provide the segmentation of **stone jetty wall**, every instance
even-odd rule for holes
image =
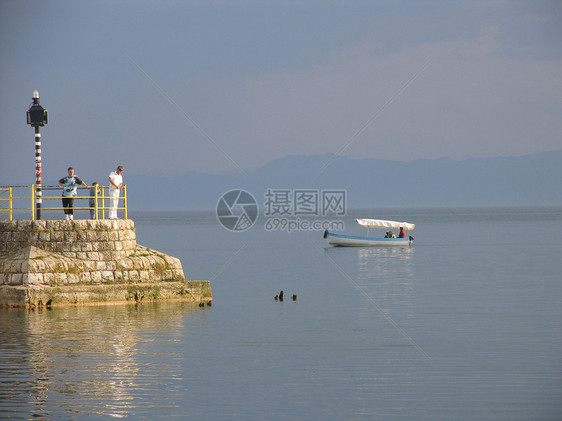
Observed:
[[[207,303],[212,299],[209,281],[186,281],[180,260],[176,258],[137,244],[133,220],[38,220],[19,220],[15,221],[0,221],[0,306],[22,305],[29,306],[45,305],[99,303],[119,301],[134,301],[166,299],[182,299]]]

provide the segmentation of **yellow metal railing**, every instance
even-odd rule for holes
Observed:
[[[0,186],[0,219],[14,220],[14,211],[30,211],[32,220],[36,220],[36,186],[32,184],[29,186]],[[101,219],[105,219],[105,212],[113,209],[110,205],[110,196],[105,193],[110,187],[102,186],[98,186],[101,191],[101,195],[96,188],[93,196],[89,196],[90,188],[78,187],[78,194],[74,199],[80,201],[93,199],[94,206],[87,206],[73,206],[73,210],[86,210],[93,211],[93,219]],[[65,209],[61,206],[44,206],[46,202],[61,200],[60,194],[56,195],[50,194],[53,192],[61,192],[60,186],[42,186],[41,191],[41,212],[58,211]],[[128,210],[127,187],[125,184],[122,191],[123,195],[118,197],[119,201],[124,205],[117,207],[117,211],[122,210],[124,219],[128,219]],[[80,195],[80,191],[86,191],[89,195]],[[30,195],[25,195],[27,190]],[[101,218],[99,216],[101,212]]]

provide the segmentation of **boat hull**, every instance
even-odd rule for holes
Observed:
[[[335,246],[360,247],[385,246],[410,246],[413,239],[412,237],[406,238],[380,238],[372,237],[352,236],[348,235],[331,233],[327,231],[325,231],[324,236],[330,245]]]

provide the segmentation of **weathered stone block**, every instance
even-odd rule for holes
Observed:
[[[119,235],[117,230],[112,230],[114,231],[109,231],[107,234],[108,240],[113,242],[118,241],[119,241]]]
[[[53,284],[61,285],[67,283],[67,277],[66,273],[54,273],[53,276]]]
[[[28,273],[27,275],[27,279],[24,279],[24,284],[36,285],[40,285],[44,283],[44,278],[42,273]]]
[[[71,284],[75,284],[79,282],[80,280],[78,274],[72,273],[68,273],[67,276],[67,283]]]
[[[0,231],[0,243],[4,243],[6,244],[9,242],[11,242],[11,238],[12,232],[7,230],[5,231]]]
[[[45,285],[50,285],[54,284],[55,281],[55,277],[54,273],[45,273],[43,278]]]
[[[16,223],[17,228],[15,229],[18,231],[27,231],[31,230],[32,225],[32,221],[30,220],[18,220]]]
[[[101,273],[100,271],[93,271],[95,272],[91,272],[91,282],[97,284],[101,283],[102,280]]]
[[[84,265],[83,270],[88,272],[95,271],[96,263],[97,262],[88,259],[84,261]]]
[[[128,265],[126,260],[124,259],[118,259],[120,258],[116,259],[115,258],[116,270],[122,270],[126,269]]]
[[[101,251],[99,252],[100,256],[100,260],[107,261],[109,261],[113,259],[112,253],[108,251]]]
[[[77,241],[84,242],[89,241],[88,236],[88,231],[85,231],[81,230],[79,231],[75,231],[76,233],[76,237]]]
[[[76,231],[65,231],[64,234],[64,241],[67,242],[73,242],[77,241],[77,235]]]
[[[47,231],[40,231],[38,234],[38,239],[36,239],[40,242],[50,242],[51,240],[51,233]]]
[[[100,260],[100,257],[98,252],[96,251],[91,251],[93,252],[88,252],[86,253],[87,257],[87,259],[94,261],[96,261]]]
[[[48,272],[50,269],[49,264],[42,259],[35,258],[35,259],[29,261],[28,266],[28,270],[34,272]]]
[[[64,240],[64,232],[60,230],[53,230],[51,233],[51,241],[56,242],[63,242]]]
[[[11,237],[10,241],[13,243],[16,242],[27,242],[27,234],[29,234],[25,231],[16,231],[11,233]]]
[[[148,282],[150,279],[146,270],[142,270],[144,271],[140,271],[140,281],[143,282]]]
[[[74,226],[73,221],[68,221],[64,220],[66,221],[57,221],[58,224],[57,230],[70,231],[74,230]]]
[[[87,231],[86,234],[87,241],[98,241],[99,236],[99,232],[97,231]]]
[[[17,273],[22,272],[22,263],[24,263],[20,260],[15,260],[11,261],[6,261],[5,267],[5,271],[11,273]]]
[[[7,284],[12,285],[22,285],[23,283],[23,274],[19,273],[14,273],[9,275],[9,280],[7,283]]]

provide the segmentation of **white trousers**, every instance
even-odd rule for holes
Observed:
[[[120,190],[118,189],[109,189],[110,203],[109,218],[112,219],[116,219],[117,217],[117,209],[119,200]]]

